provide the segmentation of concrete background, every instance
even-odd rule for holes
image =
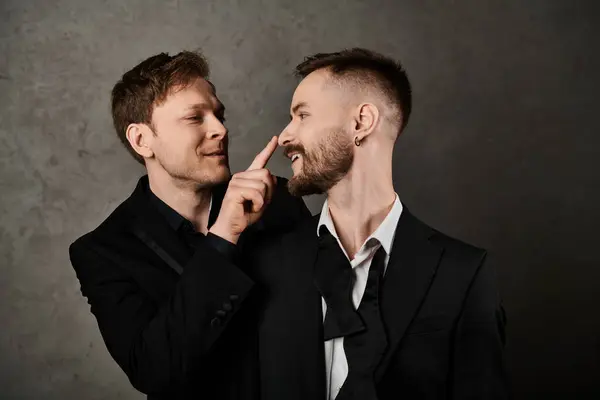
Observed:
[[[122,73],[143,59],[158,52],[202,48],[213,65],[213,79],[228,110],[233,170],[243,169],[271,135],[278,134],[288,121],[287,110],[296,83],[289,72],[307,54],[361,45],[393,56],[403,61],[414,87],[414,112],[405,135],[397,144],[394,164],[395,186],[403,201],[423,220],[443,231],[489,249],[498,275],[509,318],[508,360],[517,398],[597,398],[600,394],[600,316],[598,230],[600,194],[598,118],[600,3],[596,1],[539,0],[371,1],[346,0],[146,1],[4,0],[0,4],[0,399],[141,399],[106,352],[94,320],[81,293],[66,252],[69,243],[101,222],[132,190],[142,170],[119,143],[110,123],[109,92]],[[275,173],[289,177],[290,169],[280,154],[269,163]],[[320,207],[320,197],[306,200],[315,213]]]

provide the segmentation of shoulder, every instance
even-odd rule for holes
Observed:
[[[447,290],[452,290],[453,293],[467,293],[479,276],[483,292],[487,291],[494,292],[494,271],[491,265],[485,261],[487,256],[487,250],[483,248],[438,230],[420,222],[421,227],[420,231],[426,233],[428,245],[439,256],[436,273],[435,285],[437,289],[443,288],[441,293],[448,293]]]
[[[149,212],[148,197],[146,193],[148,185],[148,175],[140,177],[132,192],[94,229],[86,233],[73,242],[70,246],[76,248],[88,244],[105,241],[109,239],[115,239],[112,241],[121,242],[124,235],[128,234],[130,230],[133,218],[137,215],[145,215]]]
[[[429,242],[443,249],[439,273],[450,281],[455,282],[471,282],[480,273],[482,269],[489,270],[489,266],[482,268],[486,265],[485,260],[488,252],[484,249],[436,230],[435,230]]]
[[[401,236],[406,238],[412,236],[420,240],[425,239],[432,245],[441,248],[445,256],[466,260],[475,259],[479,259],[485,255],[486,250],[463,240],[447,234],[431,226],[417,217],[405,206],[404,207],[396,232],[397,236],[401,232]]]
[[[441,257],[440,261],[444,269],[449,269],[455,272],[465,273],[469,276],[478,270],[486,257],[487,251],[482,248],[463,240],[445,233],[428,225],[420,220],[405,209],[400,222],[404,221],[410,228],[404,227],[403,234],[406,240],[407,236],[414,235],[418,238],[426,239],[427,243],[440,251]]]
[[[435,245],[443,247],[445,255],[452,257],[458,260],[469,261],[473,261],[482,260],[488,252],[485,249],[446,234],[432,228],[433,233],[429,240]]]
[[[69,249],[70,253],[89,248],[108,239],[121,237],[128,231],[127,227],[131,218],[129,199],[127,199],[119,204],[97,227],[86,233],[80,236],[70,244]]]

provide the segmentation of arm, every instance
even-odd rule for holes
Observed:
[[[117,263],[126,261],[119,260],[87,241],[80,239],[70,247],[70,257],[81,286],[82,293],[88,300],[110,354],[124,371],[135,388],[146,394],[163,392],[186,382],[188,372],[201,365],[213,345],[250,291],[253,283],[246,275],[219,252],[207,245],[198,249],[185,268],[168,301],[164,304],[157,304],[132,277],[127,268]],[[224,302],[230,302],[234,308],[228,312],[221,309]]]
[[[468,291],[458,323],[454,341],[452,399],[509,399],[509,394],[503,356],[503,351],[505,343],[505,315],[497,291],[494,272],[485,262],[485,252],[479,260],[479,267]]]
[[[254,284],[232,261],[237,251],[232,249],[247,226],[259,219],[272,195],[273,177],[264,167],[277,146],[277,140],[274,136],[245,172],[235,174],[229,183],[217,219],[209,231],[206,243],[198,248],[181,275],[166,304],[157,304],[131,275],[124,260],[94,244],[92,236],[87,236],[75,242],[69,249],[71,260],[80,282],[83,295],[87,297],[109,352],[125,372],[135,388],[145,393],[159,393],[186,383],[189,373],[202,365],[216,341]],[[225,240],[231,244],[223,246]]]

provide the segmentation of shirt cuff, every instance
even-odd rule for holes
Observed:
[[[238,255],[238,249],[236,245],[221,237],[210,232],[206,235],[206,239],[210,246],[211,246],[218,251],[230,261],[234,263],[236,262]]]

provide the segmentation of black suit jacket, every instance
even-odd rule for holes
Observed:
[[[254,284],[241,265],[236,265],[227,257],[204,240],[194,252],[180,240],[148,196],[148,178],[144,175],[130,197],[120,205],[98,228],[76,240],[69,248],[71,261],[81,285],[82,294],[87,298],[109,352],[128,377],[134,387],[152,399],[253,399],[258,393],[256,324],[258,319],[252,293]],[[252,242],[267,233],[276,234],[288,230],[299,220],[310,215],[302,200],[289,196],[283,177],[279,180],[271,203],[260,220],[245,231],[238,242],[242,256],[252,248]],[[218,214],[227,184],[214,188],[210,220],[214,221]]]
[[[449,237],[425,225],[404,208],[398,224],[391,255],[383,282],[381,307],[389,345],[384,357],[376,371],[376,385],[380,399],[503,399],[508,397],[503,361],[505,316],[497,293],[493,271],[484,263],[485,251]],[[317,250],[316,229],[319,215],[298,226],[293,232],[264,244],[263,249],[253,261],[256,284],[260,286],[265,306],[261,315],[259,351],[262,400],[326,399],[326,392],[322,308],[321,297],[313,282],[313,267]]]

